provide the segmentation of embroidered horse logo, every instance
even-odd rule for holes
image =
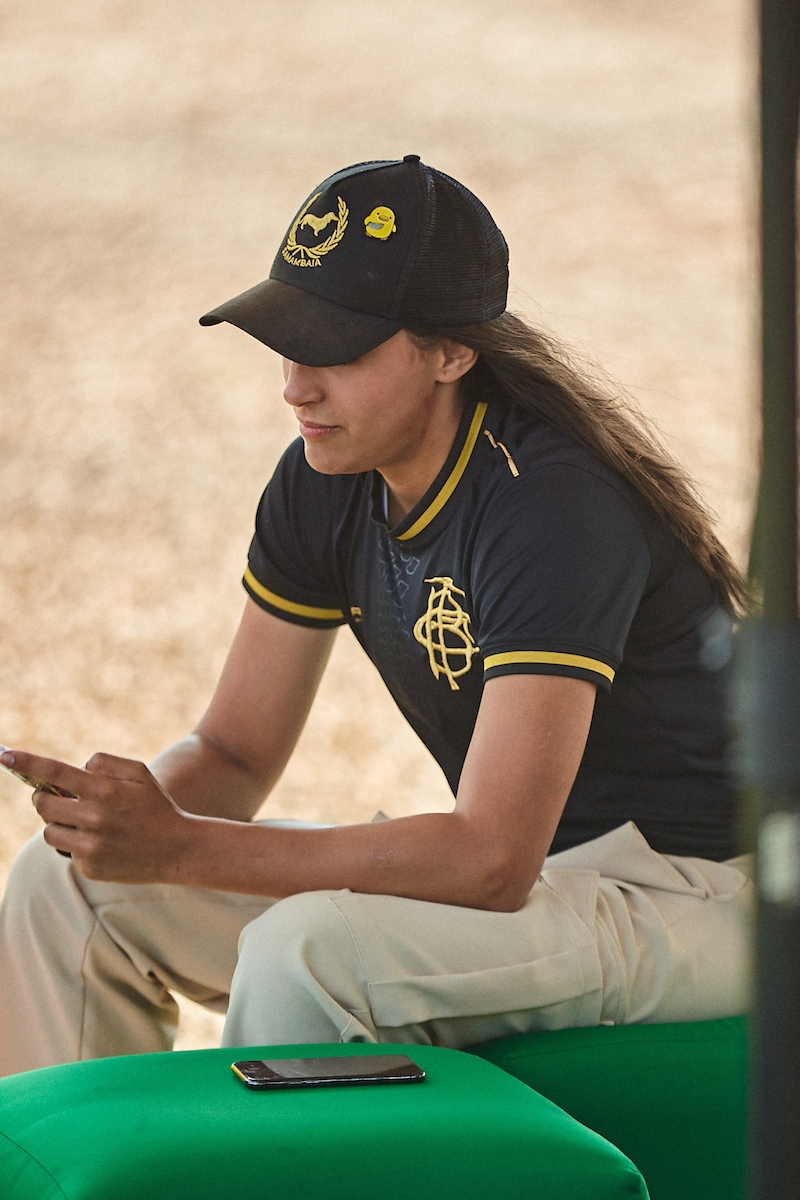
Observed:
[[[317,192],[303,207],[290,228],[286,242],[280,253],[286,262],[296,267],[319,267],[323,257],[338,245],[344,234],[348,224],[349,211],[342,197],[337,197],[337,215],[331,211],[319,217],[308,211],[321,194]],[[324,240],[314,245],[308,246],[297,241],[297,234],[306,227],[310,227],[317,237],[334,221],[336,228]]]
[[[311,227],[316,235],[318,236],[323,229],[332,222],[336,222],[337,218],[334,212],[330,211],[322,217],[318,218],[313,214],[308,212],[302,217],[299,227],[301,230],[307,226]]]

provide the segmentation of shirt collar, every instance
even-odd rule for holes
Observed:
[[[423,532],[446,505],[462,477],[469,463],[482,427],[488,405],[484,402],[468,402],[465,406],[454,441],[443,467],[423,497],[390,532],[392,537],[401,542],[409,542]],[[373,480],[373,517],[386,527],[383,481],[376,471]]]

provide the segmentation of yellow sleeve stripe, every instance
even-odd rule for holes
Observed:
[[[546,651],[518,651],[488,655],[484,661],[484,672],[496,666],[527,663],[572,666],[599,673],[613,682],[615,671],[602,661],[579,655]]]
[[[320,608],[296,603],[283,598],[266,588],[257,580],[248,565],[244,574],[244,581],[253,592],[272,606],[295,615],[318,620],[342,620],[344,615],[341,609]]]
[[[464,445],[458,458],[448,478],[433,501],[413,525],[396,539],[402,541],[411,539],[423,530],[441,510],[455,489],[468,463],[476,443],[488,407],[487,403],[483,402],[478,404],[474,413]]]

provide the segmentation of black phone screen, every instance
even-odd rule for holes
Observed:
[[[354,1057],[291,1058],[272,1060],[247,1060],[233,1063],[230,1069],[251,1088],[272,1088],[334,1085],[421,1082],[426,1074],[409,1058],[403,1055],[371,1055]]]

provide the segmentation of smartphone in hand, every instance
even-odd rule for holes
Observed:
[[[22,773],[0,762],[0,766],[4,770],[32,788],[49,794],[58,795],[75,799],[74,795],[66,790],[48,782]],[[58,849],[59,854],[66,857],[71,857],[71,853]],[[10,749],[4,745],[0,744],[0,755]]]

